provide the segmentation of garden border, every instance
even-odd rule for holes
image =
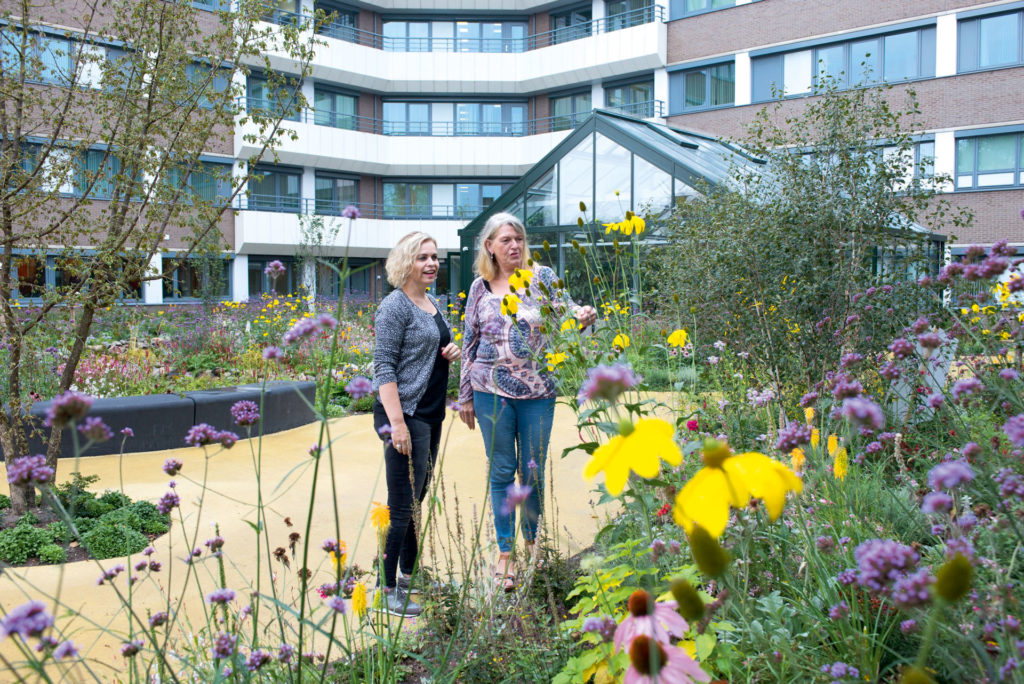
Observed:
[[[99,416],[115,432],[114,439],[92,445],[81,455],[92,456],[118,454],[123,440],[126,453],[156,451],[185,447],[184,436],[193,425],[206,422],[219,430],[231,430],[245,438],[244,430],[236,426],[229,410],[236,401],[251,400],[259,406],[264,387],[259,383],[182,393],[106,398],[95,399],[87,416]],[[316,419],[312,406],[315,398],[315,383],[310,381],[268,381],[262,399],[261,421],[253,429],[254,434],[271,434],[309,424]],[[34,429],[30,429],[29,454],[45,453],[45,438],[49,433],[42,425],[51,401],[34,403],[29,413]],[[74,439],[66,430],[61,443],[60,458],[73,458],[75,454]],[[124,441],[118,432],[125,427],[131,428],[135,435]]]

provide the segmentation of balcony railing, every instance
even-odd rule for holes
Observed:
[[[391,37],[357,28],[341,22],[325,23],[317,27],[317,33],[333,38],[386,51],[401,52],[514,53],[524,52],[649,23],[666,20],[664,7],[654,5],[566,27],[518,38]],[[269,7],[263,17],[265,21],[281,25],[296,25],[308,17],[292,12]]]
[[[573,129],[590,116],[592,110],[565,115],[553,116],[515,122],[445,122],[389,121],[326,110],[307,109],[289,120],[342,129],[391,136],[464,137],[518,137]],[[617,107],[607,107],[606,110],[627,114],[641,118],[665,117],[665,103],[660,100],[651,100]],[[263,99],[245,98],[246,111],[259,110],[271,113],[275,106]]]
[[[470,220],[484,210],[486,206],[427,204],[379,204],[290,196],[282,196],[251,193],[237,197],[233,208],[242,211],[257,211],[294,214],[307,214],[342,217],[345,209],[350,206],[354,206],[360,211],[360,218],[402,220]]]

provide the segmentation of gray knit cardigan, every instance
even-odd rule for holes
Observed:
[[[381,302],[375,315],[374,390],[378,391],[381,385],[396,381],[403,414],[412,416],[424,394],[436,359],[440,352],[440,333],[432,315],[417,307],[400,288],[389,293]],[[442,315],[450,332],[450,325],[440,304],[428,293],[428,299]]]

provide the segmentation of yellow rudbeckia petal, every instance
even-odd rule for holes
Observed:
[[[694,475],[677,495],[673,512],[674,521],[690,533],[695,524],[701,526],[713,537],[720,537],[727,526],[729,517],[730,489],[725,473],[718,468],[703,468]]]

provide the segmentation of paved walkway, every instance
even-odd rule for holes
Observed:
[[[155,543],[155,559],[163,564],[162,571],[134,585],[133,603],[140,615],[167,609],[166,596],[181,597],[189,546],[203,547],[217,524],[225,543],[227,584],[244,597],[257,576],[256,537],[250,524],[256,520],[257,483],[253,453],[257,442],[242,440],[229,451],[211,449],[208,459],[199,448],[80,459],[76,467],[85,475],[98,475],[97,491],[122,486],[131,498],[155,501],[167,491],[169,478],[161,471],[165,458],[178,457],[185,465],[175,480],[185,521]],[[9,570],[0,577],[0,603],[8,610],[31,598],[59,595],[65,606],[86,616],[71,619],[63,609],[57,621],[102,669],[119,670],[125,662],[119,653],[120,641],[100,634],[97,625],[111,625],[123,632],[128,619],[111,586],[96,586],[101,564],[90,562]],[[329,428],[334,447],[334,485],[342,539],[348,543],[350,559],[367,569],[376,553],[375,532],[367,517],[371,501],[386,502],[381,443],[372,429],[372,415],[359,415],[330,421]],[[445,513],[436,528],[443,541],[430,553],[439,567],[451,549],[438,548],[461,541],[467,551],[471,545],[473,520],[484,520],[485,542],[493,536],[489,516],[483,508],[486,491],[486,467],[479,430],[471,432],[449,413],[440,459]],[[319,423],[262,438],[262,485],[270,547],[288,547],[291,532],[304,534],[314,467],[307,449],[318,441]],[[580,474],[587,457],[582,451],[561,459],[562,449],[580,441],[571,409],[559,404],[552,436],[546,525],[564,554],[573,554],[590,544],[605,515],[594,507],[596,496]],[[312,513],[310,565],[313,587],[332,579],[333,570],[319,546],[323,539],[335,537],[329,461],[323,458]],[[202,587],[197,590],[194,576],[181,604],[197,627],[205,622],[202,596],[216,587],[217,566],[211,559],[196,564]],[[280,597],[292,601],[297,593],[296,561],[286,568],[277,560],[268,569],[265,550],[259,572],[265,594],[273,572]],[[57,480],[68,481],[74,462],[62,459]],[[7,641],[0,653],[16,658]],[[126,588],[123,574],[114,584],[120,591]],[[105,569],[118,564],[117,559],[100,562]],[[206,481],[206,496],[202,497],[202,481]],[[190,541],[182,539],[183,528]]]

